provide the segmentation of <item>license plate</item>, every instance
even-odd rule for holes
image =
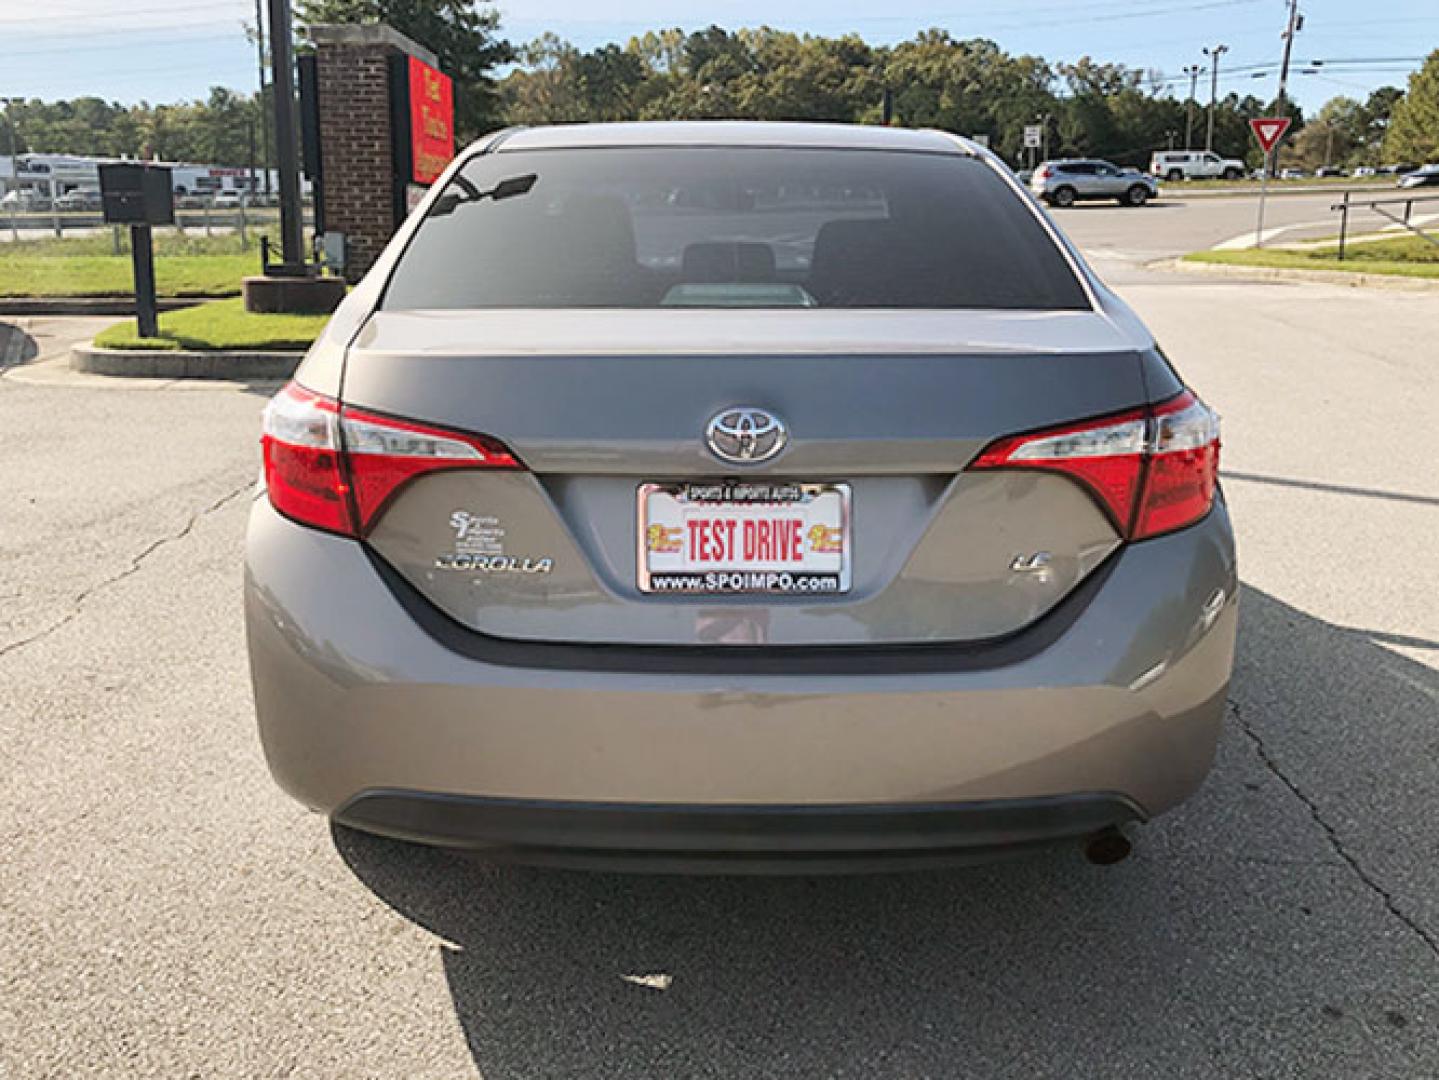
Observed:
[[[638,586],[643,592],[682,595],[735,594],[840,594],[850,589],[850,490],[847,484],[798,483],[738,480],[673,484],[644,484],[638,489]]]

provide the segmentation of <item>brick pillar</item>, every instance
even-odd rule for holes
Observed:
[[[367,25],[316,25],[308,30],[316,52],[322,191],[326,232],[344,234],[347,239],[346,279],[354,283],[368,270],[403,219],[403,203],[397,205],[391,109],[390,58],[410,54],[432,66],[439,66],[435,55],[385,24]]]

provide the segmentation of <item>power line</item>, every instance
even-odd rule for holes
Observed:
[[[1308,61],[1309,66],[1339,64],[1373,64],[1396,63],[1423,63],[1428,57],[1418,56],[1416,57],[1378,57],[1356,58],[1326,58]]]
[[[1296,62],[1300,68],[1325,67],[1332,65],[1345,65],[1340,73],[1358,73],[1369,70],[1378,72],[1411,71],[1413,68],[1395,68],[1386,65],[1423,63],[1427,57],[1363,57],[1359,58],[1322,58]],[[1280,66],[1278,61],[1270,61],[1245,65],[1229,66],[1220,77],[1221,82],[1230,82],[1244,78],[1258,78],[1275,72]],[[1179,85],[1189,80],[1188,73],[1174,76],[1166,76],[1158,81],[1161,86]]]
[[[70,13],[56,13],[18,18],[0,18],[0,26],[13,27],[29,25],[82,22],[86,24],[109,19],[131,20],[138,16],[157,15],[179,15],[224,9],[243,13],[243,0],[214,0],[206,3],[190,3],[165,7],[106,11],[82,14]]]
[[[213,42],[232,41],[244,41],[243,33],[233,32],[222,35],[184,35],[177,37],[134,42],[131,47],[157,48]],[[104,44],[71,46],[33,50],[7,50],[7,57],[23,57],[67,54],[81,52],[114,51],[116,47],[114,40]],[[133,57],[148,63],[148,59],[144,57]]]

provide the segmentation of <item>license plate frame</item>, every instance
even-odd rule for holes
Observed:
[[[725,479],[717,480],[642,483],[636,493],[636,583],[641,594],[699,598],[721,596],[774,596],[839,597],[850,592],[853,559],[851,486],[845,482]],[[689,517],[700,514],[738,523],[725,534],[729,545],[743,547],[748,539],[743,521],[767,518],[786,522],[801,514],[800,539],[806,557],[797,566],[785,566],[780,559],[724,559],[722,565],[694,567],[684,554]],[[669,530],[662,536],[651,535],[654,524]],[[677,530],[681,550],[673,550]],[[655,509],[662,510],[663,520],[656,520]],[[651,503],[657,497],[672,504]],[[822,535],[811,531],[823,526]]]

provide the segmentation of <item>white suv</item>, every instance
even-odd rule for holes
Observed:
[[[1227,180],[1240,180],[1245,174],[1244,162],[1237,159],[1225,159],[1210,151],[1158,151],[1151,156],[1150,173],[1157,178],[1168,181],[1221,178]]]

